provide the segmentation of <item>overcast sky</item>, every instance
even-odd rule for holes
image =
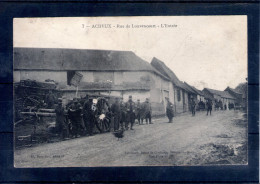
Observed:
[[[32,47],[55,48],[105,49],[106,50],[128,50],[134,52],[149,63],[154,56],[164,62],[177,76],[181,81],[185,81],[194,86],[200,89],[207,87],[220,90],[224,90],[227,86],[236,87],[239,83],[244,82],[247,75],[247,16],[175,16],[169,17],[123,17],[63,18],[34,18],[14,19],[14,47]],[[132,25],[156,25],[156,28],[132,28]],[[91,28],[97,24],[111,24],[112,28]],[[167,28],[162,28],[161,24],[178,25]],[[123,25],[125,28],[117,28],[117,25]],[[127,23],[131,28],[126,28]]]

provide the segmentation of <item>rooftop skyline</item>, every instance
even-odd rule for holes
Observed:
[[[199,89],[208,88],[223,90],[228,86],[234,88],[240,83],[246,81],[247,73],[247,16],[180,16],[178,17],[108,17],[76,18],[34,18],[14,19],[14,47],[63,48],[88,49],[115,50],[133,51],[138,56],[150,63],[154,56],[164,62],[177,76],[181,81],[185,81]],[[118,25],[156,25],[161,26],[161,24],[176,25],[178,27],[160,28],[117,28]],[[92,26],[98,24],[110,24],[116,26],[111,28],[92,28]]]

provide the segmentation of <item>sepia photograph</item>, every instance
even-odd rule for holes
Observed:
[[[138,166],[203,166],[248,165],[248,159],[248,62],[247,15],[233,15],[231,16],[149,16],[93,17],[13,18],[13,67],[14,155],[14,168],[76,167],[115,167]]]

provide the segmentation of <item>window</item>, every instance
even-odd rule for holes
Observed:
[[[177,89],[177,97],[178,101],[181,101],[181,96],[180,89]]]
[[[67,85],[71,85],[71,80],[75,74],[77,72],[73,71],[67,71]]]

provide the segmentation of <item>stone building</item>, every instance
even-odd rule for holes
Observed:
[[[141,102],[145,101],[145,98],[150,98],[152,105],[154,115],[164,114],[166,105],[165,98],[169,98],[172,100],[174,93],[171,80],[148,63],[130,51],[96,50],[72,49],[44,48],[14,48],[14,82],[17,82],[28,79],[43,82],[47,80],[54,80],[58,85],[57,87],[67,99],[73,99],[77,90],[77,95],[82,97],[89,93],[101,94],[122,97],[124,101],[127,101],[129,95],[132,95],[135,102],[139,98]],[[71,81],[75,75],[80,75],[81,79],[78,88],[71,85]]]
[[[195,94],[195,98],[197,102],[201,102],[199,101],[205,102],[205,100],[204,93],[200,90],[199,90],[193,86],[192,86],[185,82],[187,86],[188,85],[189,86],[191,90],[193,90]]]
[[[235,98],[230,94],[228,94],[230,93],[226,91],[222,91],[206,88],[204,88],[203,91],[204,94],[206,99],[210,99],[213,103],[213,109],[215,109],[215,106],[217,102],[221,101],[224,107],[225,104],[228,110],[229,107],[229,104],[233,104],[234,106],[235,102]]]
[[[245,107],[245,104],[243,98],[243,94],[232,88],[228,87],[223,91],[226,91],[230,94],[235,98],[235,104],[236,106],[240,106]]]
[[[205,100],[203,92],[197,89],[193,86],[189,85],[188,83],[184,82],[184,83],[186,87],[187,89],[188,87],[189,104],[191,103],[191,99],[192,97],[195,101],[198,107],[199,102],[204,102],[205,104]],[[191,111],[190,105],[189,108]]]
[[[171,99],[171,101],[174,105],[174,109],[175,113],[180,113],[187,112],[189,109],[189,94],[192,93],[191,91],[187,89],[186,85],[178,79],[174,72],[166,66],[163,62],[158,59],[154,57],[151,62],[151,65],[159,71],[164,75],[168,77],[171,81],[173,90],[173,99]]]

